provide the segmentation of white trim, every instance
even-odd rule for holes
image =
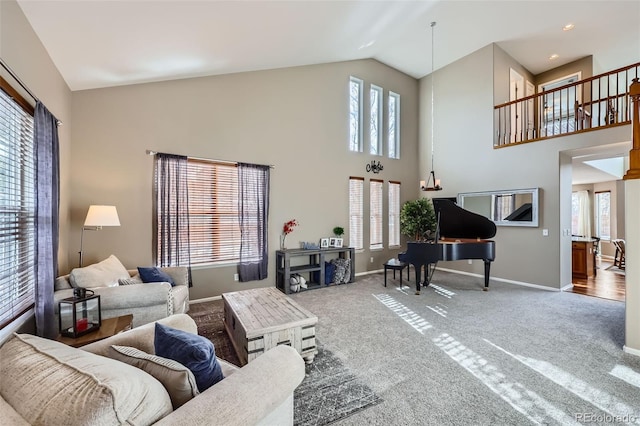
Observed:
[[[626,353],[637,356],[640,356],[640,350],[638,349],[631,348],[626,345],[623,345],[623,351]]]
[[[560,292],[560,289],[550,287],[537,284],[529,283],[518,281],[495,277],[491,277],[491,280],[513,284],[522,286],[535,288],[543,290]],[[484,275],[482,274],[471,273],[457,270],[443,268],[437,267],[436,269],[438,270],[465,275],[477,277],[484,278]]]
[[[189,304],[196,304],[213,301],[222,299],[222,297],[220,294],[219,296],[215,296],[198,299],[192,300],[189,301]]]
[[[30,309],[10,323],[4,328],[0,332],[0,342],[3,342],[9,339],[13,333],[16,332],[30,320],[35,314],[34,308]]]
[[[562,287],[561,287],[560,291],[570,291],[572,289],[573,285],[574,284],[568,284],[566,285]]]
[[[363,276],[373,274],[380,273],[384,272],[384,269],[377,269],[379,270],[375,270],[367,271],[363,272],[355,273],[355,276]]]

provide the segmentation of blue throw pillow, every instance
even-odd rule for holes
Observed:
[[[176,361],[188,368],[193,373],[199,391],[202,392],[224,378],[220,365],[217,360],[213,343],[209,340],[202,336],[169,327],[156,322],[155,329],[155,336],[154,345],[156,355]]]
[[[144,283],[167,282],[174,286],[176,285],[174,281],[171,276],[157,267],[137,267],[138,271],[141,278]]]

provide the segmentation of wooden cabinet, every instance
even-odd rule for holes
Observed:
[[[290,294],[290,278],[292,274],[308,274],[305,278],[307,281],[307,290],[324,287],[325,275],[325,262],[337,257],[342,258],[349,258],[351,261],[350,276],[349,282],[353,282],[355,278],[355,252],[354,248],[346,247],[341,248],[305,249],[288,249],[276,251],[276,287],[286,294]],[[319,272],[319,277],[318,283],[313,281],[313,272]]]
[[[596,265],[594,245],[593,240],[584,238],[572,239],[572,276],[576,278],[581,278],[586,279],[595,275]]]

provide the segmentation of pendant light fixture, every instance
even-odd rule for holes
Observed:
[[[427,181],[421,181],[420,186],[423,191],[438,191],[443,189],[440,185],[440,180],[436,178],[434,168],[435,137],[434,134],[434,106],[435,108],[434,99],[434,45],[435,47],[434,38],[434,29],[436,25],[436,21],[430,23],[431,29],[431,82],[431,169]]]

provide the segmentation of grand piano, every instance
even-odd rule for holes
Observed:
[[[496,226],[494,222],[482,216],[464,209],[458,206],[450,200],[442,198],[433,198],[433,204],[437,219],[436,237],[434,241],[420,242],[408,242],[407,251],[398,255],[399,260],[413,265],[415,269],[416,283],[416,294],[420,294],[422,267],[426,268],[424,286],[429,286],[438,261],[449,261],[465,259],[482,259],[484,263],[484,271],[485,285],[483,290],[488,290],[490,265],[495,258],[495,242],[489,239],[496,235]]]

